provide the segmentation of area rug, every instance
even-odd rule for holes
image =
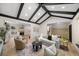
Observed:
[[[46,46],[42,45],[42,49],[41,49],[38,51],[37,52],[33,51],[32,46],[32,44],[26,44],[26,47],[22,50],[17,50],[16,53],[17,51],[17,56],[44,56],[44,47]],[[62,49],[58,49],[57,54],[57,56],[65,56],[66,55]]]
[[[43,48],[38,51],[37,52],[33,51],[32,46],[32,44],[28,44],[28,46],[26,43],[26,47],[22,50],[17,50],[17,56],[43,56],[44,54],[44,49]]]

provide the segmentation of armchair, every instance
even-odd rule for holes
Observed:
[[[20,38],[16,38],[15,40],[14,38],[15,44],[15,46],[17,50],[21,50],[21,49],[25,48],[25,44]]]

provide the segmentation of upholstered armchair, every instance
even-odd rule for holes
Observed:
[[[25,48],[25,44],[21,39],[17,38],[15,40],[14,38],[15,44],[15,46],[17,50],[21,50],[21,49]]]
[[[17,50],[21,50],[21,49],[25,48],[25,46],[24,42],[23,42],[19,40],[16,40],[15,38],[15,46]]]

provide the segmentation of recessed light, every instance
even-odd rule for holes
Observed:
[[[52,10],[53,9],[56,7],[52,6]]]
[[[34,19],[36,19],[35,17]]]
[[[37,14],[40,15],[40,13]]]
[[[26,16],[28,16],[27,12],[25,15]]]
[[[64,9],[66,7],[62,6],[61,8]]]
[[[31,7],[28,7],[29,10],[31,10]]]

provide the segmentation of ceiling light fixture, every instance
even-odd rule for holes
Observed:
[[[52,6],[52,10],[53,9],[56,7]]]
[[[61,8],[64,9],[66,7],[62,6]]]
[[[35,17],[34,19],[36,19]]]
[[[28,16],[26,12],[25,16]]]
[[[29,10],[31,10],[31,7],[28,7]]]
[[[37,14],[40,15],[40,13]]]

